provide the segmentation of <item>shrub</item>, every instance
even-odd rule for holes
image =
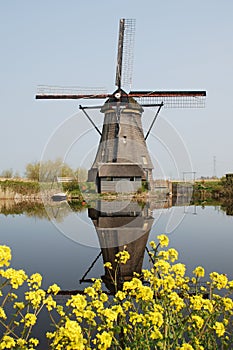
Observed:
[[[92,286],[87,287],[83,294],[71,295],[64,306],[57,304],[55,295],[59,292],[59,288],[55,283],[45,292],[41,287],[42,277],[38,274],[33,274],[29,279],[24,271],[8,268],[11,257],[10,247],[0,246],[0,273],[2,280],[1,287],[2,291],[0,313],[0,323],[5,326],[5,331],[0,341],[0,349],[34,349],[38,344],[38,340],[30,337],[31,331],[36,322],[38,314],[42,308],[46,306],[55,330],[47,333],[51,349],[138,349],[191,350],[232,349],[232,322],[233,302],[230,296],[233,290],[233,281],[228,281],[226,275],[213,272],[209,275],[209,281],[204,285],[200,284],[205,275],[204,267],[198,266],[193,270],[193,277],[186,277],[185,272],[185,265],[177,261],[179,253],[174,249],[159,250],[160,247],[167,247],[169,243],[168,237],[164,235],[159,235],[157,244],[151,241],[151,269],[143,270],[141,275],[135,274],[131,281],[126,281],[114,295],[110,296],[102,290],[102,280],[94,280]],[[116,277],[122,264],[126,264],[130,259],[129,253],[121,250],[116,256],[114,266],[108,261],[105,265],[112,279],[112,283],[117,287]],[[25,300],[21,301],[17,300],[17,296],[13,291],[23,284],[27,285],[28,289],[25,293]],[[9,320],[4,309],[7,303],[11,303],[15,311],[13,320]],[[23,326],[20,330],[19,324]]]

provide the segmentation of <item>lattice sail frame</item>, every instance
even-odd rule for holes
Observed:
[[[144,95],[138,94],[134,92],[130,92],[129,95],[135,98],[139,104],[144,106],[144,107],[148,106],[162,103],[164,108],[205,108],[206,92],[204,91],[167,91],[165,92],[152,92]]]
[[[134,44],[135,34],[135,26],[136,22],[135,19],[120,19],[119,30],[118,47],[117,54],[116,75],[115,84],[119,89],[123,86],[124,88],[131,87],[132,83],[133,61]]]
[[[75,95],[73,96],[80,95],[91,95],[91,96],[107,94],[107,89],[103,87],[90,87],[70,86],[65,86],[67,87],[62,86],[42,85],[38,85],[37,88],[37,95],[43,96],[52,95],[50,96],[71,95]]]
[[[121,102],[121,96],[126,96],[134,98],[140,104],[144,107],[163,104],[164,108],[201,108],[205,107],[205,103],[206,91],[131,91],[127,94],[122,90],[121,86],[125,87],[132,84],[133,60],[133,53],[135,33],[135,19],[121,19],[119,29],[118,52],[116,74],[116,80],[115,82],[118,88],[118,92],[107,93],[106,89],[101,87],[93,88],[87,88],[75,86],[71,87],[52,86],[44,85],[39,85],[37,90],[36,99],[103,99],[114,98],[117,102]]]
[[[122,86],[125,88],[129,87],[130,88],[132,87],[133,65],[134,54],[133,56],[134,50],[135,34],[136,20],[134,19],[126,19],[125,22],[125,31],[123,47],[123,52],[122,73]]]

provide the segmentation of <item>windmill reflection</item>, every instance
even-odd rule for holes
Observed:
[[[149,234],[153,224],[154,220],[152,216],[149,203],[145,203],[141,205],[137,202],[131,202],[127,203],[118,201],[97,201],[94,208],[88,209],[88,215],[92,220],[97,232],[103,260],[103,263],[110,262],[112,265],[112,271],[105,267],[104,273],[101,277],[107,288],[113,294],[120,289],[125,281],[131,280],[135,272],[141,274],[143,261]],[[124,264],[117,265],[115,261],[115,256],[119,251],[127,250],[130,255],[130,259]],[[83,278],[80,282],[84,282]]]

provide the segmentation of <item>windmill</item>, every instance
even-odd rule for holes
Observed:
[[[141,186],[142,181],[145,180],[150,184],[152,180],[152,175],[153,165],[147,147],[146,141],[150,133],[156,119],[162,107],[169,108],[204,107],[206,91],[132,91],[126,92],[125,86],[131,85],[132,79],[133,48],[135,29],[135,19],[120,19],[119,34],[115,84],[117,88],[113,93],[99,92],[101,91],[76,91],[75,89],[50,87],[40,86],[35,99],[84,99],[93,100],[102,99],[106,100],[104,104],[100,106],[90,106],[84,107],[80,105],[79,107],[89,120],[100,135],[100,140],[96,156],[91,168],[88,173],[88,181],[94,182],[96,185],[97,192],[136,192]],[[156,112],[151,124],[145,136],[144,133],[141,118],[145,107],[156,107]],[[104,120],[101,132],[87,112],[91,108],[99,108],[104,115]]]

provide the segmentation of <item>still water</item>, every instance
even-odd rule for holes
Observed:
[[[185,206],[167,207],[160,203],[149,203],[143,204],[133,203],[119,208],[119,203],[102,202],[92,208],[75,211],[67,210],[67,204],[58,204],[46,212],[21,210],[14,213],[8,210],[0,214],[0,243],[10,246],[12,250],[12,267],[24,269],[28,275],[37,272],[41,273],[43,277],[43,288],[47,288],[50,284],[57,283],[64,290],[84,290],[91,278],[102,278],[105,283],[105,289],[111,291],[112,287],[109,282],[108,277],[104,269],[103,262],[114,260],[114,256],[120,246],[126,245],[132,257],[132,262],[122,273],[122,278],[126,279],[135,271],[140,272],[141,268],[149,268],[149,261],[146,248],[152,240],[156,241],[156,236],[162,233],[168,234],[170,241],[170,247],[176,248],[179,252],[179,262],[185,263],[187,267],[187,274],[191,275],[193,269],[199,265],[203,266],[207,273],[214,271],[221,273],[226,273],[229,279],[233,279],[233,257],[232,253],[233,241],[233,216],[228,215],[218,206]],[[36,335],[41,338],[43,348],[46,347],[42,336],[43,330],[36,330]],[[117,205],[118,210],[112,210],[112,205]]]

